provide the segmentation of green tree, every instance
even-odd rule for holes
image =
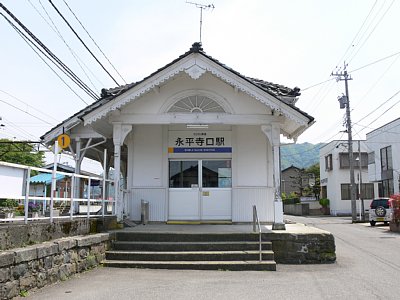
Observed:
[[[314,185],[309,187],[310,192],[312,192],[316,198],[317,199],[319,199],[320,191],[320,167],[319,163],[316,163],[305,170],[305,173],[309,174],[313,174],[315,179],[315,183]]]
[[[35,144],[18,142],[14,142],[10,140],[6,139],[0,139],[0,161],[38,167],[42,167],[44,164],[44,151],[35,151]]]

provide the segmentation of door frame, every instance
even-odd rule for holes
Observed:
[[[224,220],[224,221],[232,219],[232,184],[229,188],[209,187],[203,187],[203,161],[222,160],[229,160],[230,162],[231,173],[232,172],[232,157],[216,158],[207,158],[203,157],[201,158],[169,158],[168,161],[168,214],[167,219],[172,221],[177,220],[194,220],[198,221],[215,220]],[[170,173],[169,175],[170,161],[197,161],[198,173],[197,171],[198,180],[197,187],[175,188],[169,187]],[[182,192],[188,191],[189,192],[193,190],[193,189],[197,189],[197,193],[198,195],[197,200],[197,204],[198,216],[196,219],[189,217],[181,219],[176,218],[172,219],[170,214],[171,208],[171,192],[177,191]],[[209,190],[205,192],[216,191],[229,191],[229,195],[230,209],[229,218],[204,218],[204,197],[208,197],[202,194],[204,189]]]

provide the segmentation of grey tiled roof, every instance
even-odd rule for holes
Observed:
[[[148,79],[187,56],[193,53],[200,53],[217,64],[233,73],[261,89],[271,95],[288,105],[308,118],[310,123],[313,122],[314,118],[302,111],[294,105],[296,97],[300,96],[300,88],[296,87],[292,88],[258,79],[247,77],[220,62],[216,59],[206,54],[203,50],[201,43],[193,43],[191,49],[168,64],[154,72],[140,81],[108,89],[102,89],[100,99],[86,107],[44,134],[41,138],[42,138],[47,134],[60,126],[69,120],[75,117],[81,119],[87,114],[132,88]]]

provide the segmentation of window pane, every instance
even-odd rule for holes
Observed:
[[[231,162],[230,160],[203,160],[202,173],[203,187],[224,188],[229,188],[232,186]]]
[[[189,188],[198,185],[198,161],[169,161],[169,187],[174,188]]]

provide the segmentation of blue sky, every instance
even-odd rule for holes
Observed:
[[[288,86],[304,88],[297,104],[300,108],[315,117],[316,123],[299,138],[298,142],[328,142],[332,139],[347,139],[346,135],[342,133],[344,110],[340,110],[337,97],[344,93],[344,83],[331,80],[326,83],[307,89],[313,85],[333,78],[330,74],[347,61],[349,71],[365,67],[351,74],[353,78],[349,85],[355,139],[364,138],[366,133],[398,117],[400,96],[395,94],[399,89],[399,54],[365,68],[369,64],[400,51],[399,31],[400,27],[400,2],[391,0],[348,0],[324,1],[302,0],[227,0],[199,1],[204,4],[214,4],[215,9],[203,11],[203,24],[202,41],[205,52],[230,67],[245,75]],[[96,0],[66,0],[72,9],[127,83],[140,80],[187,51],[193,43],[199,40],[199,9],[183,0],[116,0],[110,1]],[[35,54],[1,16],[0,18],[0,116],[5,126],[0,127],[0,138],[15,138],[19,140],[36,140],[54,125],[86,106],[83,101],[73,94]],[[13,13],[83,80],[99,94],[102,88],[110,88],[116,85],[99,67],[64,24],[47,0],[0,0]],[[52,1],[59,8],[86,42],[112,73],[119,83],[124,83],[107,63],[70,13],[62,0]],[[37,12],[35,7],[49,23],[54,22],[68,44],[88,67],[86,71],[93,85],[81,70],[63,42]],[[94,101],[69,83],[88,104]]]

